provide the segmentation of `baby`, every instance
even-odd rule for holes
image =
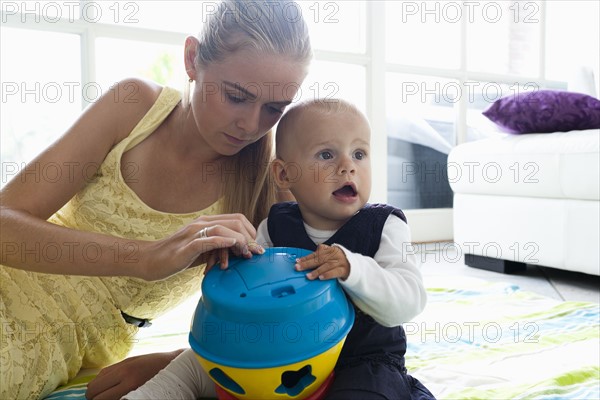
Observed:
[[[422,312],[426,302],[426,294],[416,259],[404,251],[410,242],[410,231],[402,211],[389,205],[367,203],[371,191],[370,142],[370,127],[366,118],[354,105],[339,99],[300,102],[285,113],[276,129],[276,158],[272,164],[272,172],[279,189],[290,191],[296,201],[276,204],[272,207],[268,217],[258,228],[257,243],[267,246],[304,248],[315,252],[296,261],[295,269],[307,272],[307,279],[337,279],[355,307],[356,317],[353,327],[348,335],[335,368],[335,379],[327,394],[326,399],[429,399],[434,397],[419,381],[408,374],[404,364],[406,337],[401,325]],[[187,398],[216,396],[214,385],[195,358],[191,350],[186,350],[153,379],[125,397],[130,400],[163,396],[173,398],[177,395]]]

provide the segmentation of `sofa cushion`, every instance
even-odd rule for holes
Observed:
[[[600,200],[600,176],[599,167],[600,129],[583,131],[559,132],[550,134],[508,135],[465,143],[457,146],[450,152],[448,160],[448,179],[453,192],[459,193],[577,199],[584,200]]]
[[[531,92],[524,92],[506,96],[494,102],[483,114],[485,116],[504,130],[513,133],[550,133],[558,131],[563,132],[577,130],[600,129],[600,100],[585,94],[564,91],[548,90],[538,90]]]
[[[458,249],[466,253],[586,273],[600,276],[600,253],[598,252],[600,211],[598,202],[582,200],[480,195],[472,194],[457,194],[454,203],[454,241]]]

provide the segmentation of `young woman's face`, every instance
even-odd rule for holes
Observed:
[[[221,62],[211,64],[205,68],[197,69],[195,75],[196,82],[191,103],[193,114],[200,134],[211,148],[220,155],[228,156],[236,154],[244,147],[260,139],[280,118],[286,106],[291,103],[307,73],[307,65],[293,60],[284,56],[262,53],[249,49],[241,49]]]
[[[304,221],[311,226],[318,229],[333,230],[337,229],[362,208],[369,199],[371,187],[370,144],[370,127],[364,118],[353,112],[340,113],[329,115],[308,111],[290,133],[294,137],[288,142],[287,149],[280,155],[288,166],[287,175],[290,190],[298,202]]]

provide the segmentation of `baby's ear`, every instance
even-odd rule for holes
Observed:
[[[286,168],[286,163],[282,160],[277,158],[272,161],[271,165],[271,169],[276,185],[281,189],[289,189],[291,184]]]

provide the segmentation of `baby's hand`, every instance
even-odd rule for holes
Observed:
[[[350,271],[350,266],[344,252],[339,247],[320,244],[315,252],[311,254],[296,260],[295,268],[299,271],[309,270],[313,270],[306,275],[308,279],[313,280],[318,278],[322,280],[327,279],[334,279],[338,278],[344,280],[348,278]]]

